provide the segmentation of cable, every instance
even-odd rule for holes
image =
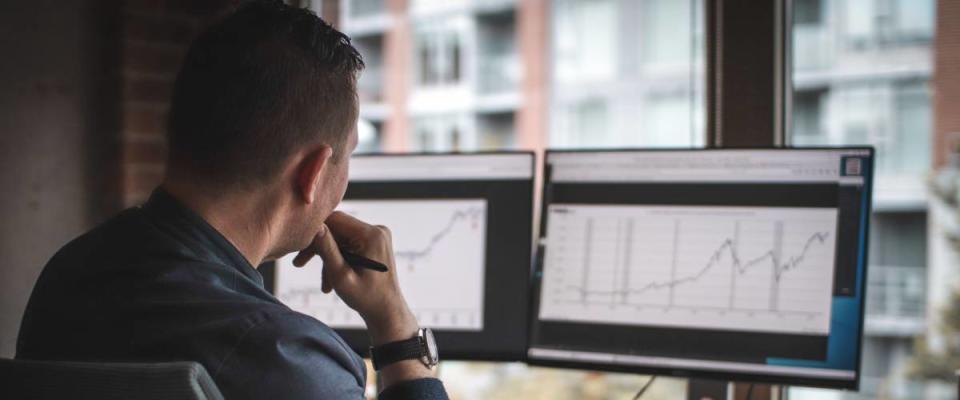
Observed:
[[[633,400],[636,400],[640,399],[642,395],[646,392],[655,380],[657,376],[651,376],[649,380],[645,383],[633,398]]]
[[[754,384],[752,382],[748,387],[748,388],[747,392],[745,396],[745,400],[751,400],[752,397],[752,393],[754,388]]]

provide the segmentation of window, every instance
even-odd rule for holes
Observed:
[[[935,9],[934,0],[850,0],[841,2],[844,7],[839,10],[844,20],[846,41],[852,49],[863,50],[926,44],[932,39]],[[795,19],[813,12],[809,1],[795,3],[796,14]]]
[[[899,82],[894,88],[894,117],[896,121],[890,142],[895,143],[891,147],[888,161],[884,168],[892,173],[911,174],[919,175],[928,172],[930,163],[932,125],[931,116],[930,92],[926,79],[912,82]]]
[[[379,102],[383,101],[384,78],[383,57],[383,35],[371,35],[353,38],[352,43],[364,57],[365,67],[357,83],[358,94],[361,100],[365,102]]]
[[[464,145],[464,125],[463,121],[464,117],[460,115],[436,115],[438,116],[421,117],[414,121],[414,127],[416,148],[421,151],[457,151],[462,149]]]
[[[616,74],[618,39],[617,0],[593,0],[589,1],[559,0],[553,3],[554,22],[551,38],[553,42],[553,68],[556,81],[566,84],[574,85],[579,83],[602,82],[614,79]]]
[[[823,0],[797,0],[793,3],[795,4],[794,17],[794,24],[799,25],[820,25],[823,20]]]
[[[553,147],[623,147],[640,146],[663,147],[683,147],[701,144],[704,139],[702,5],[699,1],[656,0],[631,1],[601,0],[587,1],[560,0],[553,2],[554,23],[551,38],[553,74],[551,85],[551,127],[548,144]],[[633,36],[640,40],[622,40]]]
[[[826,140],[823,136],[824,129],[822,125],[822,102],[827,94],[825,90],[804,90],[795,92],[793,107],[793,142],[797,145],[823,144]]]
[[[830,398],[924,398],[924,383],[916,382],[906,373],[914,351],[914,337],[926,331],[925,303],[927,263],[927,215],[924,183],[931,166],[931,129],[930,80],[934,0],[853,0],[835,1],[795,0],[793,4],[793,93],[792,126],[787,140],[794,145],[874,145],[877,151],[868,281],[860,394],[830,393]],[[791,398],[820,398],[827,393],[810,389],[791,389]]]
[[[921,0],[923,1],[909,0],[895,0],[895,18],[897,29],[897,34],[905,41],[911,41],[926,42],[932,39],[935,14],[935,5],[933,1]]]
[[[426,26],[418,31],[416,39],[417,68],[416,81],[419,86],[433,86],[454,84],[459,83],[461,76],[461,35],[455,27],[448,24],[439,23],[437,24],[425,24]]]
[[[498,93],[515,90],[520,81],[519,61],[517,50],[515,13],[511,10],[507,11],[480,15],[477,20],[478,60],[478,93]]]
[[[345,3],[348,8],[350,17],[361,17],[379,14],[385,12],[385,7],[384,0],[350,0],[345,2]]]
[[[694,44],[690,39],[693,32],[693,22],[691,16],[693,2],[689,1],[663,0],[642,0],[641,5],[642,24],[640,24],[640,42],[643,49],[642,54],[643,63],[650,65],[661,65],[682,66],[689,63]],[[677,24],[682,21],[688,22],[686,26]]]

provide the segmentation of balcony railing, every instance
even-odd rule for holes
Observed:
[[[869,266],[866,308],[867,325],[869,329],[878,332],[887,331],[892,334],[912,335],[918,333],[913,331],[922,328],[925,315],[926,293],[926,269],[922,267],[888,266]]]
[[[378,102],[383,101],[383,78],[384,70],[382,65],[368,65],[362,73],[357,83],[357,88],[361,102]]]
[[[826,29],[818,25],[796,25],[793,30],[794,60],[794,68],[799,71],[823,69],[829,67],[831,63],[832,49],[829,33]]]
[[[512,54],[489,54],[480,56],[479,71],[479,91],[484,94],[507,92],[517,90],[519,82],[519,65],[517,57]]]
[[[352,18],[368,17],[369,16],[382,14],[386,12],[386,6],[384,0],[350,0],[348,5],[349,9],[349,16]]]

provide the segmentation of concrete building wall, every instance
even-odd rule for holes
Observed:
[[[0,2],[0,52],[5,60],[0,63],[0,149],[0,222],[0,358],[13,356],[22,312],[34,283],[45,263],[59,247],[100,220],[111,206],[108,200],[115,191],[108,185],[111,156],[109,136],[109,108],[104,108],[102,98],[109,95],[110,70],[105,63],[109,50],[102,39],[111,30],[104,8],[108,2],[67,2],[43,0],[31,2]]]
[[[42,0],[30,2],[0,2],[0,76],[0,171],[0,185],[4,190],[0,203],[0,357],[12,357],[23,311],[33,286],[44,264],[61,246],[124,207],[140,203],[161,180],[166,159],[165,122],[173,81],[187,47],[201,28],[238,2],[234,0],[141,0],[63,1]]]

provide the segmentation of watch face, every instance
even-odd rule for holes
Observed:
[[[422,329],[422,334],[425,340],[426,350],[425,359],[426,357],[426,363],[431,366],[438,364],[438,352],[436,342],[434,336],[432,332],[429,328]]]

